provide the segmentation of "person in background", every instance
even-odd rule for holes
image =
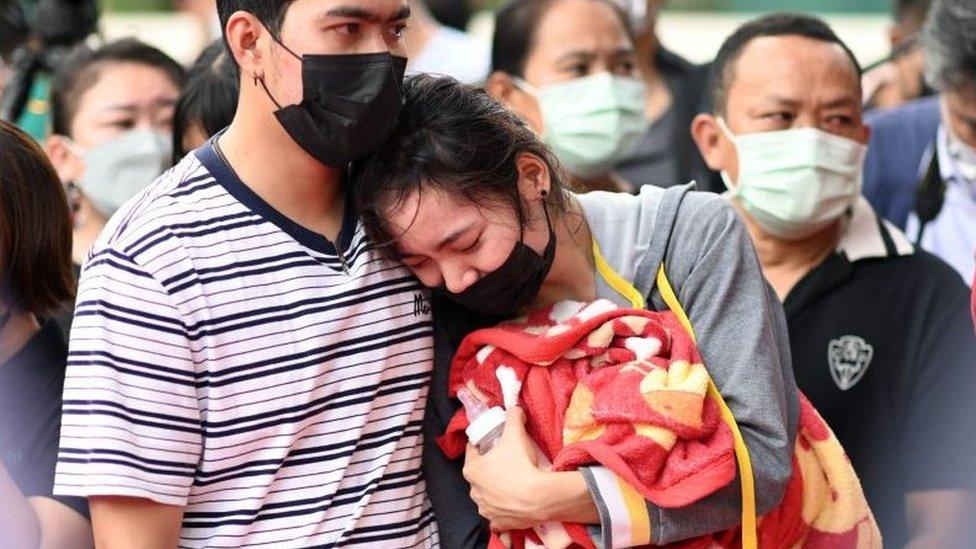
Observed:
[[[571,187],[580,190],[634,191],[636,182],[625,180],[614,173],[613,166],[618,158],[632,148],[646,129],[644,110],[646,87],[637,77],[636,57],[625,14],[610,0],[514,0],[498,12],[492,46],[492,73],[485,87],[489,94],[513,110],[538,134],[573,178]]]
[[[19,2],[12,0],[0,0],[0,96],[2,96],[5,84],[10,75],[10,67],[14,51],[24,43],[28,33],[24,19],[23,9]]]
[[[888,57],[865,69],[862,81],[866,108],[890,108],[924,96],[930,95],[934,92],[926,83],[923,75],[925,62],[919,38],[932,0],[894,0],[893,5],[893,23],[889,29],[889,39],[891,51]]]
[[[45,139],[50,125],[50,97],[53,91],[52,74],[60,65],[66,53],[96,31],[99,16],[98,3],[94,0],[38,0],[34,2],[24,2],[13,0],[0,0],[0,15],[5,23],[0,26],[0,42],[12,42],[16,47],[10,55],[10,68],[6,84],[0,91],[0,119],[14,122],[40,143]]]
[[[177,163],[189,152],[201,146],[212,136],[230,124],[236,111],[239,91],[239,76],[237,66],[228,54],[222,40],[217,39],[205,49],[187,72],[185,84],[176,103],[173,118],[173,164]]]
[[[723,187],[718,174],[708,169],[693,142],[689,130],[693,117],[708,110],[708,88],[709,66],[695,64],[670,51],[660,43],[656,33],[658,16],[665,0],[615,0],[627,12],[635,42],[638,68],[648,90],[645,107],[649,128],[633,149],[625,154],[616,164],[617,173],[627,180],[640,184],[651,184],[665,187],[695,180],[699,190],[719,192]]]
[[[937,96],[914,101],[895,109],[879,112],[868,118],[872,134],[865,167],[864,194],[880,214],[902,228],[913,242],[943,259],[955,268],[968,283],[976,271],[974,252],[976,248],[976,3],[969,0],[935,0],[922,34],[922,44],[926,61],[926,81],[939,92]]]
[[[184,71],[176,62],[157,49],[133,39],[122,39],[94,49],[82,46],[71,53],[55,76],[52,100],[52,136],[46,140],[45,148],[63,183],[68,185],[74,224],[72,259],[76,265],[80,265],[106,221],[122,204],[147,185],[170,165],[174,107],[184,81]]]
[[[435,17],[437,21],[444,25],[459,31],[465,31],[467,28],[475,7],[477,7],[471,4],[480,4],[484,2],[477,0],[423,0],[431,14]]]
[[[447,75],[466,83],[482,83],[488,75],[490,60],[489,48],[464,32],[439,23],[431,14],[424,0],[410,0],[412,14],[410,31],[405,35],[405,42],[409,58],[407,73],[423,73]]]
[[[862,164],[870,129],[862,121],[860,68],[853,54],[824,22],[804,15],[776,14],[745,23],[724,42],[714,64],[713,114],[698,115],[691,130],[709,166],[721,172],[729,188],[728,197],[742,216],[756,247],[764,273],[785,305],[796,381],[832,428],[850,456],[888,547],[961,547],[966,538],[962,531],[971,508],[974,479],[976,364],[976,341],[967,312],[968,289],[946,263],[926,252],[913,248],[901,232],[879,218],[859,192]]]
[[[173,7],[177,10],[185,13],[196,19],[202,34],[209,40],[220,39],[222,33],[216,7],[216,0],[173,0]]]
[[[0,544],[6,549],[81,549],[93,546],[85,499],[52,495],[60,423],[61,401],[67,352],[57,325],[44,318],[73,296],[74,282],[71,274],[69,213],[65,195],[56,174],[39,146],[26,133],[9,123],[0,121],[0,511]]]

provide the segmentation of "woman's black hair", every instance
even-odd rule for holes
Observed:
[[[400,206],[414,191],[437,190],[477,205],[505,205],[515,210],[520,228],[528,223],[518,187],[519,175],[516,160],[522,153],[530,153],[541,159],[549,169],[551,186],[545,198],[549,213],[558,216],[565,212],[569,197],[562,182],[564,178],[554,156],[516,115],[493,99],[483,90],[462,84],[452,78],[418,74],[407,79],[403,86],[403,103],[397,128],[379,150],[370,156],[353,163],[350,170],[350,185],[366,231],[387,255],[395,256],[392,243],[398,235],[391,234],[384,220],[386,213]]]
[[[548,10],[562,0],[512,0],[496,13],[491,53],[491,70],[504,72],[512,76],[523,77],[526,62],[534,46],[538,27]],[[611,7],[620,20],[624,30],[630,35],[631,31],[627,15],[619,5],[610,0],[593,0],[602,2]]]
[[[132,63],[151,67],[162,71],[177,88],[181,88],[184,81],[184,70],[178,63],[159,49],[132,38],[123,38],[92,49],[83,43],[75,48],[63,59],[55,73],[51,86],[51,109],[53,133],[71,137],[71,126],[81,98],[100,78],[101,69],[108,65],[120,63]]]
[[[173,164],[177,163],[189,151],[183,150],[183,137],[194,124],[198,124],[208,138],[230,124],[235,114],[238,102],[239,86],[238,67],[228,54],[221,40],[216,40],[206,47],[188,71],[186,81],[175,107],[173,122]]]

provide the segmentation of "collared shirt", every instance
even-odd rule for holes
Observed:
[[[967,283],[971,281],[976,270],[976,213],[976,181],[962,176],[958,163],[951,152],[951,143],[945,124],[941,124],[936,141],[935,153],[938,157],[941,176],[946,183],[946,189],[944,203],[937,217],[925,226],[920,243],[921,247],[946,261],[960,274]],[[919,230],[919,219],[913,211],[909,216],[905,231],[916,243]]]
[[[864,199],[859,200],[835,252],[794,286],[784,302],[790,335],[796,381],[836,433],[856,469],[888,547],[902,547],[907,540],[904,510],[905,494],[916,491],[942,489],[965,489],[973,486],[973,444],[976,434],[976,341],[968,311],[968,289],[955,271],[928,252],[914,250],[907,238],[889,223],[879,219]]]

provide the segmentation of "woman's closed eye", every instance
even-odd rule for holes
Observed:
[[[422,267],[429,263],[429,258],[422,256],[404,256],[400,258],[402,263],[408,267],[413,269],[417,269]]]
[[[481,234],[478,235],[471,243],[464,246],[458,250],[465,253],[475,251],[481,243],[482,239],[481,238]]]

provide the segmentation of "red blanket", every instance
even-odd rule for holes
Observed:
[[[495,371],[502,366],[511,368],[522,383],[519,403],[525,410],[527,431],[558,470],[571,470],[586,464],[603,465],[628,482],[648,500],[662,507],[686,507],[732,482],[736,469],[731,431],[720,419],[718,405],[706,396],[709,377],[693,342],[672,313],[617,308],[613,303],[601,300],[590,304],[564,302],[509,323],[471,333],[463,342],[452,365],[450,388],[452,395],[463,385],[475,388],[491,406],[503,405],[503,393]],[[781,506],[761,519],[759,531],[760,547],[880,547],[880,536],[853,470],[835,437],[806,399],[801,396],[801,417],[791,482]],[[467,420],[461,410],[439,442],[450,457],[464,452]],[[710,546],[739,547],[738,528],[680,544],[689,547]],[[568,529],[580,547],[593,547],[584,529],[575,524]],[[504,537],[515,547],[536,536],[524,531]]]

